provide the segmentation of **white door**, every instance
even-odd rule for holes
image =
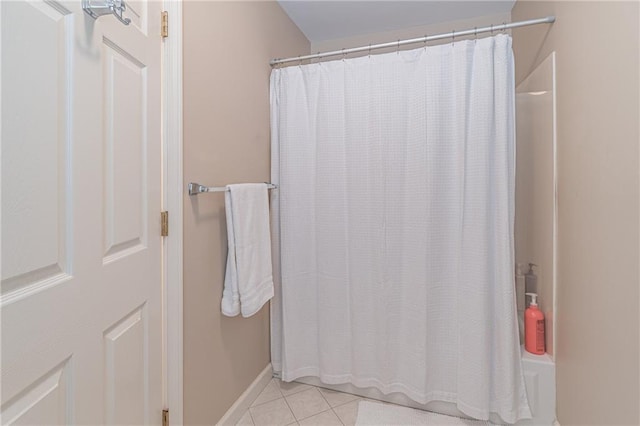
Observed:
[[[160,218],[161,203],[160,1],[132,1],[126,15],[133,21],[127,27],[110,15],[94,20],[81,10],[81,0],[60,3],[54,0],[4,0],[0,2],[1,24],[2,247],[1,322],[1,404],[2,424],[160,424],[162,407],[162,292]]]

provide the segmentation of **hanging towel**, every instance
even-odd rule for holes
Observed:
[[[248,317],[256,313],[274,294],[272,273],[271,246],[269,221],[268,189],[266,184],[237,184],[228,186],[225,195],[225,207],[227,224],[228,252],[223,295],[221,306],[222,313],[227,316],[235,316],[241,313],[243,317]]]

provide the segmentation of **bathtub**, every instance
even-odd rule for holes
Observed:
[[[555,412],[555,365],[552,359],[548,354],[542,355],[534,355],[527,352],[521,346],[522,363],[528,399],[533,415],[533,419],[523,420],[516,425],[554,425],[556,419]],[[434,412],[461,417],[467,417],[451,403],[437,401],[431,402],[425,405],[414,402],[404,395],[399,393],[386,395],[374,388],[359,388],[349,384],[331,385],[325,384],[315,377],[303,377],[295,381],[334,390],[353,394],[368,398],[389,402],[414,408],[428,410]],[[494,423],[502,423],[498,418],[491,418]]]

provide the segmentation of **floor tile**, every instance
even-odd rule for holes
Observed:
[[[331,408],[320,393],[317,388],[311,387],[310,389],[287,396],[285,398],[297,420],[301,420],[327,410]]]
[[[254,426],[254,424],[250,414],[248,410],[247,410],[241,418],[236,424],[236,426]]]
[[[299,422],[300,426],[342,426],[342,423],[335,413],[331,410],[328,410],[305,419],[304,419]]]
[[[322,395],[332,408],[355,400],[359,398],[357,395],[347,393],[339,392],[327,389],[322,388],[318,388]]]
[[[286,396],[306,390],[314,388],[313,386],[295,382],[284,382],[278,379],[274,379],[274,381],[283,395]]]
[[[361,400],[359,399],[336,407],[332,409],[337,415],[341,421],[345,426],[354,426],[356,422],[358,410],[358,405]]]
[[[277,383],[272,379],[251,405],[252,407],[280,398],[283,396],[280,391]]]
[[[287,425],[296,421],[296,419],[287,404],[283,397],[282,398],[249,408],[254,424],[257,426],[282,426]]]

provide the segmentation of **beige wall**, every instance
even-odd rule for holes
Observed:
[[[430,34],[439,34],[459,30],[463,30],[476,27],[488,26],[496,23],[511,22],[510,13],[503,14],[492,15],[470,19],[454,21],[424,26],[409,27],[404,29],[382,32],[320,42],[312,43],[310,52],[339,50],[343,48],[366,46],[370,44],[383,43],[396,40],[419,37]],[[441,44],[451,42],[451,39],[442,40],[429,42],[429,45]],[[403,47],[403,49],[412,49],[419,48],[421,44],[416,44]],[[396,49],[392,48],[384,50],[377,50],[376,53],[382,53],[386,51],[393,51]],[[474,37],[456,37],[456,40],[468,39]],[[351,57],[366,55],[366,53],[348,55]]]
[[[554,14],[558,21],[552,26],[544,25],[513,30],[517,83],[553,50],[557,51],[558,224],[557,343],[555,350],[557,366],[557,412],[561,425],[603,425],[639,423],[639,269],[639,97],[639,8],[637,2],[540,2],[518,1],[512,11],[512,21]]]
[[[214,186],[232,183],[268,181],[270,174],[269,109],[269,59],[274,57],[293,56],[310,51],[308,41],[275,2],[254,2],[186,1],[184,5],[184,170],[185,186],[190,180]],[[214,424],[269,363],[269,316],[267,306],[250,319],[221,317],[220,310],[227,246],[223,193],[185,196],[184,203],[184,421],[188,425]]]

